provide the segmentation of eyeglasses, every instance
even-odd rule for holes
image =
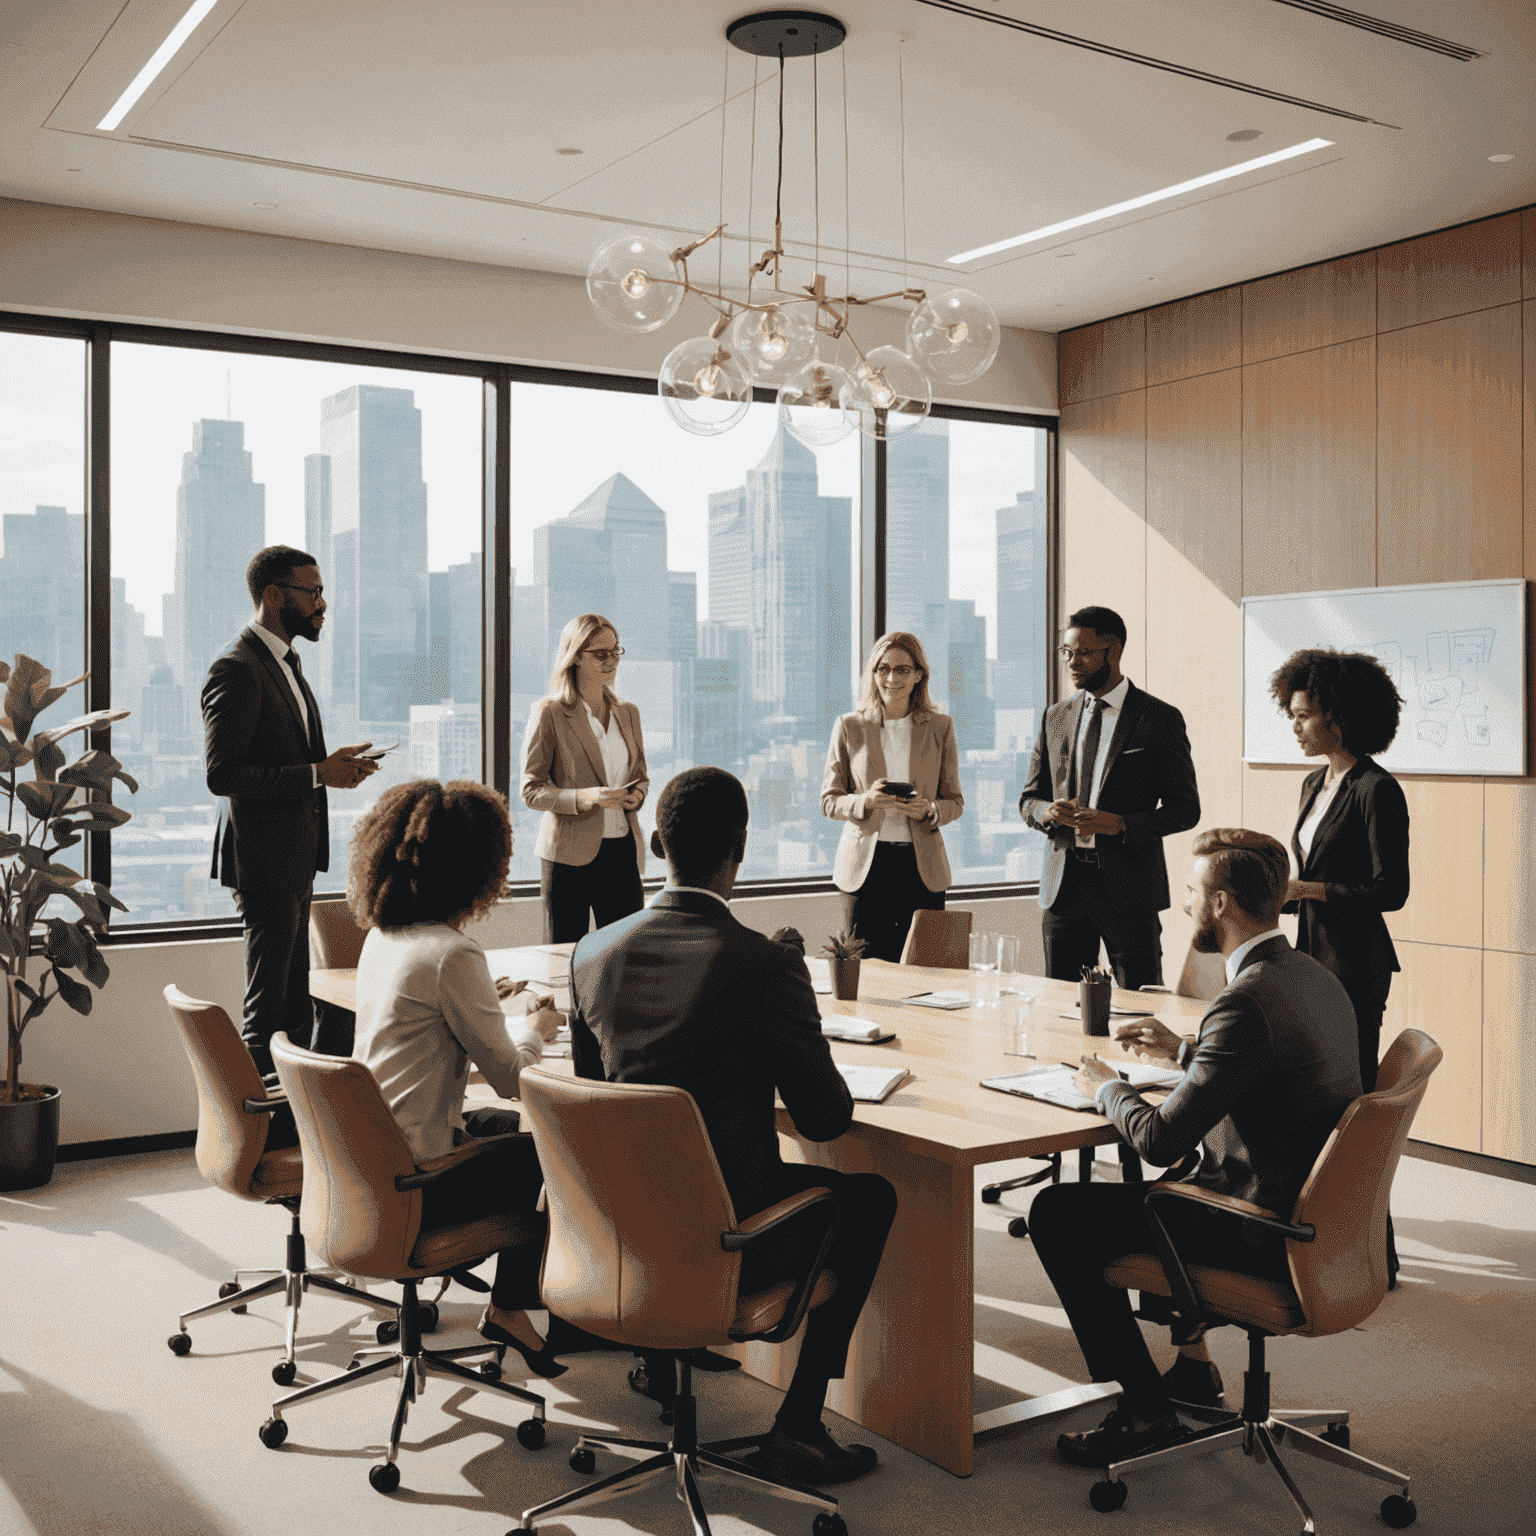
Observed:
[[[879,665],[874,668],[874,675],[878,677],[904,680],[913,676],[918,669],[908,666]]]
[[[323,585],[308,586],[286,583],[277,583],[278,586],[284,589],[307,593],[313,601],[319,601],[324,591]]]
[[[604,664],[611,660],[616,661],[625,654],[624,648],[620,646],[611,648],[591,648],[584,650],[581,654],[591,657]]]
[[[1063,645],[1058,648],[1058,655],[1065,661],[1069,663],[1078,659],[1085,659],[1091,656],[1107,652],[1109,646],[1093,648],[1074,648]]]

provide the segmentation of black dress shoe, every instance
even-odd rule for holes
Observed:
[[[515,1350],[523,1359],[530,1371],[545,1379],[552,1379],[564,1374],[568,1368],[557,1361],[546,1344],[537,1351],[496,1323],[485,1312],[479,1321],[478,1330],[481,1337],[496,1345]]]
[[[1172,1411],[1154,1420],[1140,1420],[1124,1406],[1117,1406],[1093,1432],[1060,1434],[1057,1443],[1059,1454],[1067,1461],[1075,1465],[1098,1469],[1185,1441],[1193,1434]]]
[[[1224,1405],[1224,1390],[1222,1378],[1214,1362],[1196,1360],[1180,1354],[1171,1368],[1163,1374],[1162,1379],[1169,1396],[1174,1402],[1215,1408]]]
[[[839,1447],[824,1426],[819,1424],[805,1437],[789,1435],[776,1423],[771,1432],[756,1452],[746,1458],[747,1464],[770,1477],[783,1481],[820,1486],[845,1482],[861,1477],[877,1466],[877,1454],[872,1448],[857,1444]]]

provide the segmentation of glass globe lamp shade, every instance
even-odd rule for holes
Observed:
[[[910,356],[891,345],[874,348],[863,362],[855,365],[840,398],[844,409],[867,438],[889,441],[917,428],[927,416],[932,399],[927,377]]]
[[[618,330],[643,333],[657,329],[676,315],[684,297],[680,272],[667,249],[655,240],[638,233],[619,235],[599,247],[590,261],[586,283],[589,299],[600,318]]]
[[[931,378],[942,383],[962,384],[980,377],[994,362],[1000,344],[1000,324],[990,304],[974,291],[956,287],[926,299],[909,317],[907,328],[908,353]]]
[[[680,427],[698,436],[714,436],[729,430],[745,416],[752,401],[753,379],[738,357],[721,342],[706,336],[686,340],[671,351],[663,361],[658,380],[658,392],[670,416]]]
[[[767,387],[781,386],[810,359],[815,349],[814,311],[811,304],[797,302],[767,311],[743,310],[733,321],[728,332],[730,350],[743,359],[758,384]]]
[[[784,429],[806,446],[813,449],[829,446],[845,438],[854,430],[857,421],[844,410],[841,398],[852,382],[848,372],[834,363],[823,362],[813,357],[792,374],[781,386],[777,398],[779,420]]]

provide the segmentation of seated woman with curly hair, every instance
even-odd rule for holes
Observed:
[[[564,1020],[548,1006],[515,1023],[503,1015],[484,951],[463,929],[491,908],[504,884],[511,855],[512,831],[503,799],[476,782],[419,780],[389,788],[359,820],[352,839],[347,902],[367,935],[357,967],[355,1059],[366,1065],[377,1081],[419,1165],[450,1151],[469,1137],[498,1137],[497,1145],[423,1191],[422,1231],[433,1231],[508,1210],[526,1218],[538,1231],[526,1244],[500,1251],[489,1305],[478,1327],[483,1337],[517,1350],[534,1372],[546,1378],[562,1374],[523,1309],[538,1306],[544,1223],[534,1210],[543,1179],[531,1137],[515,1135],[516,1114],[488,1109],[462,1114],[471,1061],[503,1099],[517,1096],[521,1068],[536,1063]]]

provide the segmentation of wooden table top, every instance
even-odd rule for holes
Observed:
[[[823,1017],[856,1016],[895,1030],[898,1038],[881,1046],[831,1041],[833,1059],[848,1064],[903,1066],[912,1074],[884,1103],[855,1106],[857,1133],[944,1163],[968,1166],[1112,1142],[1116,1133],[1101,1117],[1015,1097],[982,1087],[981,1078],[1019,1073],[1040,1062],[1075,1062],[1091,1048],[1109,1060],[1131,1059],[1111,1040],[1085,1038],[1077,1022],[1056,1016],[1076,1005],[1076,984],[1028,977],[1024,988],[1036,998],[1029,1040],[1036,1062],[1005,1053],[1000,1010],[992,1008],[943,1011],[904,1004],[902,998],[928,990],[965,990],[967,973],[866,960],[862,965],[858,1000],[844,1002],[820,993],[816,999]],[[560,1006],[569,1006],[567,986],[569,945],[532,946],[486,951],[493,975],[546,983]],[[1114,992],[1114,1007],[1143,1007],[1183,1034],[1193,1034],[1207,1005],[1197,999]],[[355,970],[312,970],[311,994],[347,1008],[355,1007]],[[810,959],[813,980],[824,984],[824,961]],[[559,1071],[565,1063],[551,1056],[547,1066]],[[781,1130],[793,1129],[783,1111]]]

